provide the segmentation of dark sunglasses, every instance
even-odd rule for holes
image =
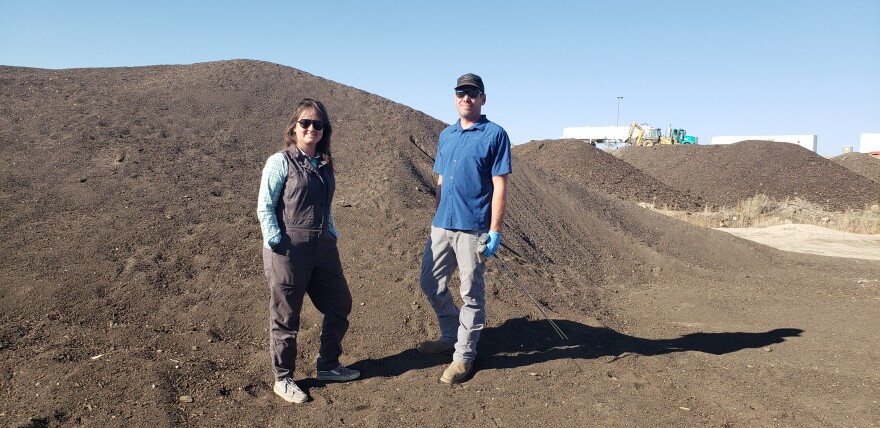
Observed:
[[[456,97],[460,98],[464,98],[466,95],[471,98],[477,98],[482,92],[478,90],[455,90],[455,93]]]
[[[324,126],[323,122],[319,120],[300,119],[298,122],[300,126],[304,129],[308,129],[311,124],[317,132],[323,130]]]

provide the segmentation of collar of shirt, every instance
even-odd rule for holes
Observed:
[[[323,157],[322,153],[317,151],[314,158],[308,156],[303,150],[296,146],[297,149],[301,156],[305,158],[316,170],[319,166],[319,164],[323,165]]]
[[[474,130],[474,131],[478,130],[482,131],[489,122],[486,115],[481,115],[480,119],[474,125],[467,129],[463,129],[461,126],[461,119],[457,120],[455,124],[454,132],[465,132]]]

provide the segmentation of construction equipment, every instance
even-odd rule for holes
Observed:
[[[686,134],[686,130],[679,128],[669,128],[667,132],[667,136],[662,136],[659,128],[655,128],[645,124],[639,125],[637,122],[633,121],[630,126],[628,137],[624,141],[625,143],[638,146],[652,146],[656,144],[666,144],[670,145],[679,144],[697,144],[698,139],[697,137]],[[636,133],[635,137],[632,136]]]
[[[630,126],[628,135],[624,142],[628,144],[639,146],[644,146],[644,129],[640,126],[634,121],[633,121]],[[638,132],[637,138],[634,140],[632,139],[633,133],[637,130]]]
[[[697,137],[686,134],[686,130],[679,128],[671,128],[671,125],[667,132],[667,137],[661,137],[659,141],[660,144],[697,144]]]
[[[633,121],[630,126],[628,135],[624,142],[628,144],[639,146],[651,146],[658,143],[661,137],[659,129],[651,127],[646,124],[639,125],[636,121]],[[633,138],[634,132],[637,132],[637,136]]]

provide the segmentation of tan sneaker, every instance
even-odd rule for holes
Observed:
[[[448,344],[438,340],[436,341],[425,341],[419,344],[417,348],[418,351],[425,354],[450,354],[454,353],[455,349],[454,344]]]
[[[469,374],[472,368],[472,363],[464,363],[456,361],[453,361],[447,369],[445,370],[440,378],[441,382],[449,384],[461,383]]]

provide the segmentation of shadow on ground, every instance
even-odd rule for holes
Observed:
[[[548,321],[518,318],[507,321],[501,326],[484,329],[478,348],[477,364],[481,370],[511,368],[526,366],[558,359],[592,359],[609,356],[619,358],[632,354],[650,356],[689,351],[720,355],[750,348],[759,348],[784,342],[788,337],[799,337],[804,330],[792,328],[784,328],[755,333],[743,332],[697,333],[688,334],[672,339],[649,339],[626,335],[606,327],[593,327],[572,321],[560,320],[555,321],[569,339],[565,340],[556,335]],[[422,355],[414,349],[409,349],[397,354],[377,359],[363,360],[351,366],[362,371],[363,378],[397,376],[411,370],[417,370],[447,364],[450,360],[449,356]]]

